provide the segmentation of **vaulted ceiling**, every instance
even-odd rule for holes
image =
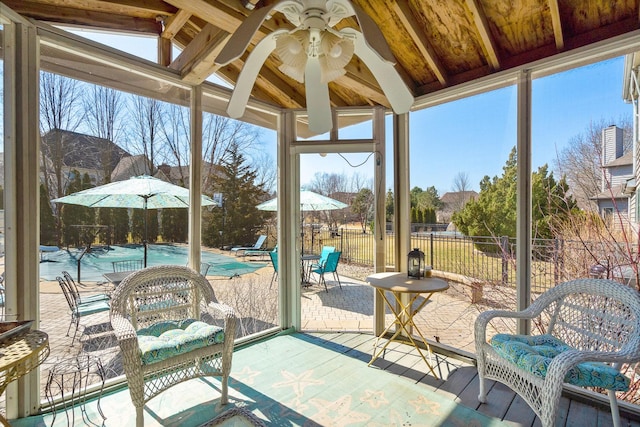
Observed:
[[[427,94],[465,82],[638,30],[640,26],[639,1],[630,0],[352,0],[370,16],[383,33],[397,61],[396,69],[415,97]],[[268,0],[2,0],[6,5],[24,16],[48,23],[70,25],[158,36],[159,63],[179,72],[186,83],[199,83],[214,73],[234,85],[248,54],[222,67],[215,65],[214,60],[241,22],[255,9],[275,2]],[[375,78],[359,58],[355,55],[346,68],[347,74],[328,84],[332,106],[390,106]],[[277,70],[281,63],[276,54],[271,54],[262,68],[252,92],[257,99],[285,108],[305,108],[305,86]],[[293,28],[281,13],[277,12],[266,22],[251,41],[248,52],[268,33],[279,28]],[[358,29],[356,18],[352,17],[339,23],[338,27],[350,26]],[[181,54],[174,58],[170,57],[173,44],[180,48]]]

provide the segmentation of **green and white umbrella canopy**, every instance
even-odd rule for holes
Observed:
[[[51,201],[58,203],[72,204],[90,207],[127,208],[144,209],[181,208],[189,208],[189,189],[175,185],[150,176],[135,176],[127,180],[114,182],[77,192]],[[201,206],[217,206],[216,202],[207,196],[201,195]]]
[[[317,211],[342,209],[348,207],[348,205],[342,202],[308,190],[302,190],[300,193],[300,211]],[[272,211],[277,211],[277,198],[256,205],[259,210]]]
[[[146,267],[147,255],[147,209],[180,208],[189,208],[189,189],[172,184],[150,176],[135,176],[127,180],[114,182],[81,191],[59,198],[51,200],[52,202],[78,205],[97,208],[123,208],[144,209],[145,247],[144,263]],[[216,202],[207,196],[201,195],[201,206],[219,206]]]

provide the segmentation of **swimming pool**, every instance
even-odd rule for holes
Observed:
[[[127,245],[96,248],[82,257],[80,269],[82,281],[92,281],[101,282],[106,281],[102,274],[114,271],[111,262],[120,260],[137,259],[142,259],[144,255],[143,245]],[[44,280],[56,280],[56,276],[60,276],[62,271],[66,270],[75,278],[77,278],[77,260],[82,252],[76,249],[71,249],[43,254],[43,260],[40,264],[40,278]],[[234,257],[203,251],[201,257],[202,262],[208,262],[211,266],[207,274],[214,276],[225,276],[229,277],[249,273],[263,267],[266,263],[256,262],[241,262]],[[162,265],[186,265],[188,248],[184,246],[166,245],[149,245],[147,266]]]

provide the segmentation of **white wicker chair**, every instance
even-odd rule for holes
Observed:
[[[228,379],[231,367],[236,321],[234,311],[229,307],[216,301],[213,289],[205,277],[188,267],[171,265],[151,267],[132,273],[116,287],[111,300],[111,322],[122,353],[124,369],[133,403],[136,408],[137,426],[144,425],[143,406],[149,400],[175,384],[197,377],[208,376],[221,376],[221,405],[228,402]],[[193,324],[191,319],[202,321],[198,326],[207,331],[204,337],[200,336],[197,342],[207,344],[194,349],[179,351],[167,345],[163,356],[155,347],[151,352],[145,347],[146,339],[155,340],[159,329],[165,330],[166,325],[178,325],[182,329],[188,331],[185,325]],[[209,325],[222,328],[224,340],[219,342],[221,337],[219,328],[213,328]]]
[[[518,393],[531,407],[540,418],[544,427],[554,426],[564,381],[568,372],[579,364],[586,362],[604,362],[619,370],[622,364],[637,362],[640,358],[640,293],[634,289],[614,281],[601,279],[578,279],[561,284],[542,294],[525,310],[520,312],[498,311],[486,311],[478,317],[475,324],[475,340],[480,388],[479,401],[486,403],[486,392],[485,379],[492,379],[504,383]],[[508,360],[504,359],[487,340],[486,332],[489,322],[494,318],[531,319],[546,326],[545,332],[572,347],[552,358],[544,377],[538,376]],[[615,392],[608,390],[614,425],[621,426]]]

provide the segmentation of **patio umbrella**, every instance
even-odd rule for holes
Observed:
[[[318,211],[342,209],[348,207],[347,204],[320,194],[307,190],[300,190],[300,208],[301,212],[308,211]],[[257,205],[258,210],[273,211],[277,211],[277,198],[275,198]],[[313,231],[312,233],[312,246],[313,244]],[[304,253],[304,245],[302,248],[302,253]]]
[[[127,180],[114,182],[74,193],[63,197],[51,200],[54,202],[92,207],[144,209],[144,267],[147,263],[147,209],[178,208],[189,208],[189,189],[172,184],[150,176],[135,176]],[[215,201],[202,194],[201,201],[202,206],[218,205]]]
[[[348,205],[339,201],[308,190],[302,190],[300,193],[300,207],[301,211],[317,211],[342,209],[348,207]],[[256,207],[260,210],[271,211],[277,211],[277,198],[261,203]]]

